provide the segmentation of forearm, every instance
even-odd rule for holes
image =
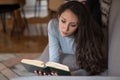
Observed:
[[[59,51],[60,47],[58,39],[58,35],[56,34],[59,34],[55,31],[58,30],[56,28],[57,24],[56,26],[55,22],[56,24],[55,19],[52,19],[48,24],[48,30],[49,44],[49,61],[58,62],[59,62],[59,54],[60,56]]]

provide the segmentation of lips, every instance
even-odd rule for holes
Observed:
[[[69,33],[63,32],[62,33],[62,34],[67,35]]]

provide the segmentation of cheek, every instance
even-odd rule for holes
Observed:
[[[59,30],[61,31],[63,28],[63,24],[61,23],[59,23]]]
[[[72,28],[70,29],[70,33],[74,33],[76,31],[77,27],[76,28]]]
[[[59,30],[61,30],[61,26],[59,22]]]

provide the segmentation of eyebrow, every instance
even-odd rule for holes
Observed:
[[[61,16],[65,21],[66,19],[65,18]]]
[[[70,22],[73,24],[77,24],[77,22]],[[62,19],[67,20],[65,18],[61,16]]]

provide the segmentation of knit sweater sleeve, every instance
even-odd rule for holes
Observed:
[[[59,42],[58,36],[59,38],[58,33],[58,24],[57,19],[51,19],[48,24],[48,29],[49,43],[49,61],[58,62],[59,62],[60,55],[59,51],[60,47]]]

